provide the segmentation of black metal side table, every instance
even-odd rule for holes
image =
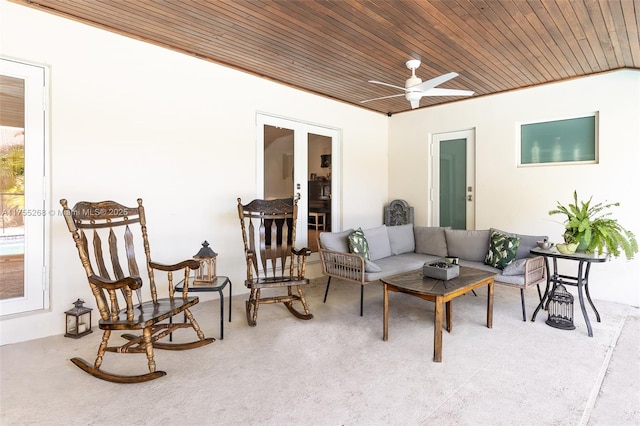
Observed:
[[[217,276],[215,280],[209,284],[201,284],[195,285],[192,278],[190,278],[190,284],[188,288],[188,292],[207,292],[216,291],[219,293],[220,303],[220,325],[221,341],[224,337],[224,302],[223,289],[229,284],[229,322],[231,322],[232,288],[232,284],[229,278],[225,276]],[[174,286],[174,293],[183,291],[184,279]]]
[[[547,283],[544,295],[534,312],[531,321],[535,321],[536,316],[538,312],[543,306],[547,309],[552,294],[558,284],[570,285],[578,287],[578,294],[582,313],[585,320],[589,336],[593,338],[593,333],[590,321],[585,306],[584,301],[583,288],[588,301],[596,315],[597,322],[600,322],[600,316],[596,308],[591,299],[589,292],[589,272],[592,263],[602,263],[608,260],[608,255],[598,255],[581,253],[567,254],[561,254],[555,248],[549,249],[543,249],[535,248],[530,250],[531,254],[544,256],[547,275]],[[578,262],[578,271],[577,276],[562,275],[558,273],[557,263],[557,259],[562,259],[576,261]],[[553,260],[553,273],[550,271],[549,258]]]

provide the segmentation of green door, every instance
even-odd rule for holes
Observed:
[[[475,130],[467,130],[437,134],[433,135],[431,146],[431,175],[430,214],[432,226],[446,226],[455,229],[475,229]]]

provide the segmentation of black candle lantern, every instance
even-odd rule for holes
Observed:
[[[201,267],[196,272],[194,282],[195,285],[200,284],[211,284],[216,278],[216,260],[217,254],[209,246],[208,242],[204,240],[202,247],[194,257],[195,260],[199,261]]]
[[[573,297],[566,289],[563,284],[560,284],[555,287],[548,306],[548,311],[549,315],[546,323],[553,327],[566,330],[572,330],[576,328],[573,322]]]
[[[77,299],[74,303],[74,308],[71,309],[65,312],[66,316],[66,330],[65,337],[79,338],[92,332],[91,313],[92,309],[83,306],[84,301],[81,299]]]

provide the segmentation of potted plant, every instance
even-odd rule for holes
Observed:
[[[563,236],[566,243],[578,243],[577,250],[589,253],[597,252],[601,253],[605,252],[616,257],[623,251],[627,260],[631,260],[638,251],[638,245],[634,234],[622,226],[614,219],[610,217],[612,213],[607,210],[620,204],[618,203],[602,203],[592,204],[592,197],[587,201],[578,201],[577,191],[573,193],[573,203],[563,206],[559,202],[554,210],[549,211],[549,215],[561,214],[567,216],[564,223],[565,229]]]

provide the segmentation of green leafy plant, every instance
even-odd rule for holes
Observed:
[[[596,252],[601,253],[605,252],[616,257],[623,251],[627,260],[631,260],[638,251],[638,244],[634,234],[622,226],[614,219],[610,217],[612,213],[608,209],[619,206],[619,203],[600,203],[592,204],[592,197],[587,201],[578,201],[577,191],[573,193],[573,203],[564,206],[558,202],[556,209],[549,211],[549,215],[561,214],[567,216],[564,223],[565,229],[563,236],[566,243],[579,243],[578,251],[583,250],[588,253]]]

